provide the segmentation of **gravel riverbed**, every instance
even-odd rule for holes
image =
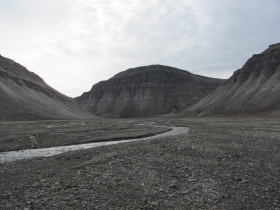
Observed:
[[[114,139],[125,136],[132,137],[147,135],[164,132],[161,128],[148,126],[140,127],[136,124],[155,124],[168,126],[187,127],[191,128],[188,133],[145,141],[138,141],[69,152],[51,157],[43,157],[0,164],[0,175],[1,179],[0,190],[0,209],[130,209],[275,209],[280,209],[280,119],[242,118],[188,118],[184,119],[148,119],[106,121],[99,123],[91,122],[91,129],[73,125],[71,129],[65,131],[63,135],[69,137],[67,144],[79,141],[84,142],[85,138],[73,138],[79,136],[90,136],[89,138],[98,140],[98,133],[88,131],[92,129],[106,130],[108,126],[112,129],[99,136],[104,139]],[[25,147],[24,141],[16,140],[24,138],[25,132],[21,131],[21,137],[14,132],[15,140],[11,143],[12,137],[7,124],[3,124],[7,135],[1,134],[0,142],[6,142],[2,147],[2,151]],[[62,145],[53,137],[50,143],[42,143],[38,136],[50,136],[55,131],[46,132],[42,130],[35,131],[38,144],[51,146]],[[20,123],[16,125],[23,130],[25,125],[31,126],[29,131],[33,130],[36,123]],[[124,133],[117,131],[120,125],[123,129]],[[14,129],[15,123],[9,126]],[[47,122],[53,124],[59,122]],[[73,132],[79,130],[84,132]]]

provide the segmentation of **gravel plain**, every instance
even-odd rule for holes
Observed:
[[[79,121],[34,122],[0,123],[0,129],[1,151],[29,148],[38,148],[62,145],[77,144],[84,142],[125,138],[135,138],[141,136],[149,136],[166,131],[169,128],[147,126],[149,124],[169,126],[187,127],[191,130],[186,134],[155,139],[147,141],[132,142],[64,153],[51,157],[43,157],[0,164],[0,209],[150,209],[271,209],[280,210],[280,120],[265,118],[170,118],[152,119]],[[28,140],[28,135],[35,136],[37,143],[31,144],[32,140]],[[70,126],[61,126],[66,124]]]

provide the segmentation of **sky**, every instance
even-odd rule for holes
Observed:
[[[156,64],[171,66],[204,76],[227,79],[238,69],[254,54],[262,53],[270,44],[280,43],[280,0],[274,0],[117,0],[46,0],[42,1],[34,0],[0,0],[0,54],[19,63],[40,76],[48,84],[60,92],[71,97],[76,97],[90,90],[93,84],[106,80],[120,72],[131,68]]]

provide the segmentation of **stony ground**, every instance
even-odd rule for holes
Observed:
[[[130,139],[150,136],[170,130],[168,128],[160,127],[153,127],[143,124],[142,121],[136,120],[133,121],[129,120],[104,120],[99,119],[92,121],[47,121],[15,122],[0,122],[0,152],[7,151],[13,151],[25,149],[48,148],[48,147],[59,146],[97,142],[110,141],[129,138]]]
[[[186,126],[190,128],[190,132],[186,134],[147,141],[148,142],[134,142],[66,153],[52,157],[19,161],[0,165],[0,209],[125,209],[263,209],[280,209],[280,120],[252,118],[248,119],[236,118],[203,118],[199,119],[146,119],[130,122],[131,128],[135,130],[135,124],[141,123],[154,122],[161,125]],[[149,132],[143,131],[143,135],[153,132],[159,132],[150,130]],[[66,132],[66,136],[70,137],[72,133]],[[126,121],[117,121],[122,125]]]

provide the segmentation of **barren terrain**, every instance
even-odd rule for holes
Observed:
[[[140,141],[69,152],[51,157],[30,159],[0,164],[0,209],[152,209],[280,209],[280,119],[246,118],[179,118],[177,119],[147,119],[76,121],[6,122],[0,123],[1,137],[0,135],[1,151],[57,146],[104,140],[128,139],[157,134],[169,130],[165,127],[152,127],[147,124],[187,127],[191,128],[188,133],[170,137],[166,137],[145,141]]]

